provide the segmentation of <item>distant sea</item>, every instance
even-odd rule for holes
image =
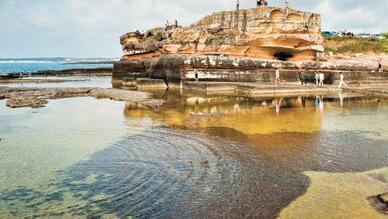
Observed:
[[[0,58],[0,74],[19,73],[34,73],[38,71],[47,70],[57,70],[78,69],[101,68],[108,68],[113,66],[109,63],[118,59],[111,58],[15,58]]]

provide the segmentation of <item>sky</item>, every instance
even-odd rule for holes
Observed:
[[[0,0],[0,58],[19,57],[121,57],[121,49],[119,39],[120,35],[137,29],[144,30],[158,26],[163,26],[166,20],[178,20],[181,24],[186,25],[193,23],[205,15],[218,11],[235,9],[236,0],[103,0]],[[302,10],[320,13],[322,17],[322,30],[346,30],[358,33],[363,32],[369,32],[373,33],[388,32],[388,7],[387,0],[289,0],[290,7]],[[255,7],[255,0],[240,0],[241,8]],[[271,6],[284,7],[284,0],[268,0]]]

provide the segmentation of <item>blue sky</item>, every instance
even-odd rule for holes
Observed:
[[[119,43],[119,36],[135,29],[145,30],[157,26],[163,26],[165,20],[173,20],[178,19],[182,24],[189,25],[205,15],[219,10],[231,10],[235,8],[235,0],[102,0],[0,0],[0,58],[9,57],[119,57],[121,53],[121,47]],[[289,0],[291,7],[299,9],[321,13],[323,21],[323,29],[332,30],[341,30],[345,29],[356,32],[377,32],[388,31],[388,5],[386,0]],[[256,0],[240,0],[242,8],[254,7]],[[275,6],[284,6],[284,0],[274,0],[269,3]]]

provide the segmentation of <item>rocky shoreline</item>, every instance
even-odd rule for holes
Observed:
[[[57,78],[44,79],[35,77],[26,77],[28,78],[14,79],[0,79],[0,84],[10,84],[29,83],[57,83],[72,82],[76,82],[85,81],[88,79],[80,79],[74,80],[76,79]]]
[[[23,107],[40,108],[45,106],[49,101],[47,100],[76,97],[93,97],[99,99],[109,99],[119,101],[123,101],[132,102],[145,107],[156,109],[164,104],[164,100],[157,99],[153,99],[149,93],[143,92],[123,90],[114,89],[92,88],[8,88],[0,87],[0,99],[6,99],[6,106],[12,108],[19,108]]]
[[[87,69],[77,69],[57,70],[51,70],[39,71],[33,74],[33,76],[111,76],[112,74],[112,68],[91,68]]]
[[[60,77],[81,76],[112,76],[112,68],[91,68],[87,69],[77,69],[55,70],[45,70],[39,71],[32,73],[11,73],[3,75],[0,75],[0,81],[11,81],[17,79],[29,78],[38,77]]]
[[[320,72],[325,74],[325,84],[332,85],[338,84],[340,73],[343,73],[347,82],[351,85],[388,83],[388,71],[378,72],[378,62],[371,60],[364,60],[364,61],[348,59],[327,61],[323,62],[319,61],[301,61],[297,62],[270,60],[261,60],[250,58],[240,57],[202,56],[194,55],[172,54],[157,57],[134,61],[134,60],[121,61],[114,64],[112,80],[114,87],[132,87],[139,88],[153,86],[162,86],[177,83],[182,83],[190,81],[196,81],[198,85],[208,82],[217,82],[221,84],[232,82],[241,82],[254,84],[263,83],[271,84],[274,80],[276,69],[280,69],[281,79],[288,82],[298,82],[301,72],[305,72],[308,76],[308,81],[313,83],[315,72]],[[162,83],[155,83],[151,80],[163,80]],[[145,82],[149,79],[149,83]]]

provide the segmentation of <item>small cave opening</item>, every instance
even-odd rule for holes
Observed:
[[[273,55],[276,60],[285,61],[286,61],[291,58],[294,57],[293,53],[291,52],[277,52]]]

